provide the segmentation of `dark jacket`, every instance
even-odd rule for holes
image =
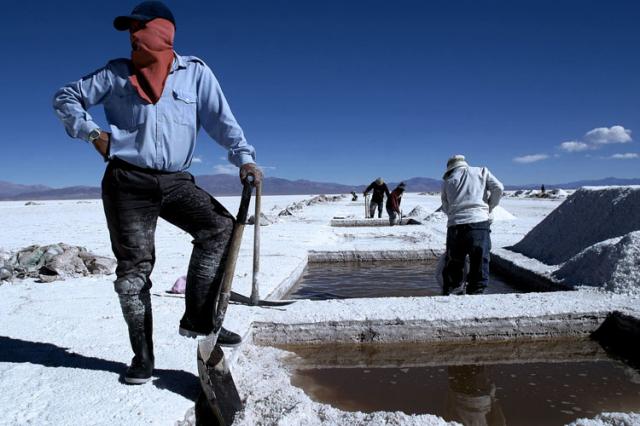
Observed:
[[[385,183],[379,185],[374,181],[368,186],[364,192],[366,196],[367,192],[373,191],[373,193],[371,201],[375,203],[382,202],[384,198],[385,193],[388,198],[390,195],[389,189]]]
[[[400,207],[401,199],[400,195],[405,191],[399,188],[395,188],[388,197],[387,200],[386,204],[386,208],[395,212],[400,213]]]

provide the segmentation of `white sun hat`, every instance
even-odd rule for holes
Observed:
[[[447,163],[447,167],[446,171],[444,175],[446,176],[449,172],[456,168],[461,167],[468,167],[468,163],[464,160],[466,160],[464,155],[458,155],[460,154],[452,156],[448,159]]]

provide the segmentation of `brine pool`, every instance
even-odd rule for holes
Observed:
[[[309,263],[305,269],[300,279],[284,297],[286,299],[306,299],[315,300],[382,297],[437,296],[442,294],[442,289],[436,277],[437,260],[402,261],[347,262],[323,263]],[[484,294],[520,293],[526,291],[508,283],[505,278],[491,273],[489,285]]]
[[[609,356],[597,342],[586,339],[565,338],[546,341],[527,341],[447,343],[338,345],[330,344],[279,347],[293,353],[287,360],[292,372],[292,384],[303,389],[312,399],[348,411],[400,411],[410,414],[432,414],[467,425],[561,425],[583,417],[592,417],[602,412],[623,412],[640,411],[640,373],[622,361]]]

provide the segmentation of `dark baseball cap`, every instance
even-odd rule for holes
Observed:
[[[173,15],[169,8],[165,4],[160,1],[145,1],[135,6],[130,15],[115,17],[113,24],[116,29],[120,31],[124,31],[129,30],[131,21],[134,20],[143,22],[147,22],[156,18],[163,18],[168,20],[173,23],[175,28],[175,20]]]

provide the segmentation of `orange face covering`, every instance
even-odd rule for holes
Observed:
[[[130,36],[132,47],[131,59],[133,64],[134,72],[129,78],[131,83],[141,98],[146,101],[153,104],[157,103],[160,98],[174,58],[173,44],[175,32],[175,26],[169,21],[162,18],[157,18],[147,22],[144,28],[131,32]]]

